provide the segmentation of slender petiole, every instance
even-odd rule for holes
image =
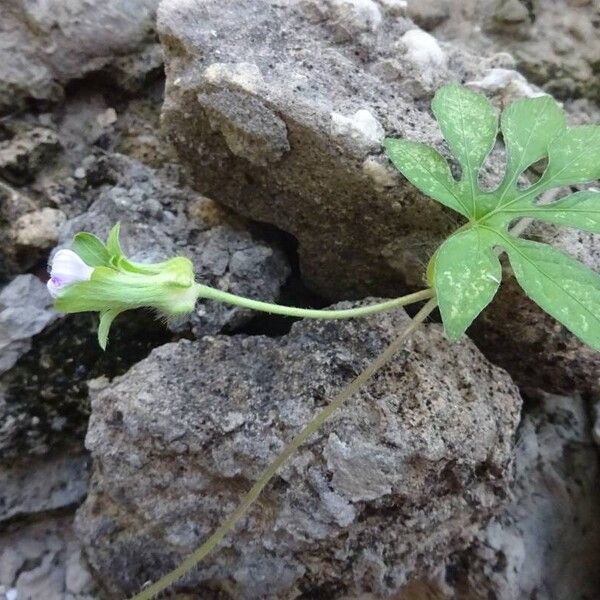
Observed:
[[[239,296],[197,283],[198,297],[238,306],[258,311],[293,317],[317,319],[342,319],[360,317],[390,310],[431,298],[435,294],[431,288],[390,300],[366,306],[349,309],[328,310],[310,309],[286,306],[259,301]]]
[[[200,547],[193,552],[175,569],[168,573],[159,580],[134,596],[131,600],[150,600],[173,584],[191,570],[217,546],[245,514],[277,472],[294,454],[323,424],[331,416],[377,372],[391,360],[405,341],[426,319],[437,306],[436,298],[431,298],[415,316],[403,332],[392,341],[375,359],[335,396],[331,403],[324,407],[284,448],[264,471],[248,492],[243,497],[238,507],[212,534]]]

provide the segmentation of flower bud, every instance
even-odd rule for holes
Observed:
[[[61,289],[71,284],[89,280],[93,272],[93,268],[89,267],[74,251],[67,249],[60,249],[52,258],[50,264],[50,278],[47,284],[48,289],[52,297],[56,298]]]
[[[176,257],[160,263],[150,264],[141,264],[130,261],[123,255],[118,241],[119,229],[118,223],[110,234],[106,245],[93,235],[85,232],[75,235],[72,250],[59,250],[51,262],[51,279],[47,287],[55,299],[56,309],[66,313],[89,312],[100,312],[99,342],[102,347],[106,346],[109,328],[115,317],[123,311],[144,307],[152,308],[166,316],[174,316],[192,312],[199,295],[199,286],[195,282],[192,262],[185,257]]]

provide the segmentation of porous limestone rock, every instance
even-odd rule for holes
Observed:
[[[162,117],[167,132],[199,190],[220,200],[245,216],[274,224],[297,238],[303,279],[315,290],[334,300],[372,293],[393,295],[409,280],[421,283],[425,262],[439,240],[456,226],[457,217],[417,192],[384,160],[382,143],[385,135],[407,137],[441,145],[441,136],[427,108],[436,87],[449,80],[479,79],[488,67],[484,60],[440,44],[397,11],[373,0],[296,0],[285,3],[269,0],[241,3],[230,0],[165,0],[159,5],[158,26],[165,54],[167,81]]]
[[[33,127],[20,133],[7,141],[0,143],[0,176],[14,183],[19,184],[30,181],[35,177],[36,173],[42,169],[54,156],[60,148],[60,141],[56,133],[52,129],[43,127]]]
[[[24,524],[19,527],[9,526],[0,533],[0,600],[97,600],[99,596],[96,588],[81,552],[79,544],[73,532],[72,515],[59,515]]]
[[[434,34],[442,39],[459,43],[476,52],[508,51],[514,56],[519,70],[531,81],[557,97],[565,99],[584,96],[596,101],[600,101],[600,77],[598,67],[600,52],[600,3],[596,0],[577,0],[571,1],[537,0],[530,2],[518,0],[482,0],[466,2],[462,0],[412,0],[410,4],[418,5],[414,11],[409,10],[409,14],[417,19],[419,12],[436,17],[446,8],[443,18],[430,18],[427,23]]]
[[[0,464],[0,522],[16,517],[22,517],[42,512],[65,508],[79,504],[86,495],[89,476],[89,463],[88,456],[82,454],[73,456],[61,455],[45,457],[40,460],[28,460],[22,463]]]
[[[520,409],[520,396],[506,373],[488,363],[470,341],[449,346],[437,325],[428,325],[414,335],[389,366],[364,388],[299,451],[225,543],[186,578],[179,588],[210,598],[288,598],[303,594],[310,597],[351,598],[371,592],[377,599],[396,593],[408,579],[436,568],[443,556],[465,544],[503,502],[511,479],[511,452]],[[95,461],[90,492],[77,517],[77,529],[95,573],[113,595],[124,596],[173,567],[196,546],[235,508],[241,493],[254,482],[284,444],[410,321],[403,311],[353,321],[296,323],[283,339],[258,336],[211,337],[165,345],[93,397],[91,421],[85,442]]]

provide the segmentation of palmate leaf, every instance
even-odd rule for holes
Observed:
[[[501,128],[503,139],[507,152],[507,164],[505,176],[496,193],[499,203],[511,188],[515,189],[518,178],[526,169],[547,155],[549,143],[567,128],[565,116],[559,105],[548,95],[535,98],[520,100],[507,107],[501,115]]]
[[[502,211],[505,215],[530,218],[600,234],[600,192],[590,191],[580,191],[572,194],[550,204],[544,205],[532,205],[528,202],[521,208],[509,208]]]
[[[448,85],[438,90],[431,105],[448,146],[461,165],[462,173],[460,181],[455,180],[445,159],[435,150],[421,144],[404,140],[386,140],[385,148],[395,166],[421,191],[467,218],[469,222],[443,244],[435,254],[428,269],[431,284],[436,292],[446,333],[451,340],[458,338],[495,295],[502,272],[494,248],[499,245],[507,252],[517,280],[531,298],[579,337],[595,348],[600,349],[600,338],[598,327],[600,276],[569,256],[546,245],[519,239],[508,234],[508,226],[516,219],[526,217],[600,233],[600,193],[592,191],[577,192],[550,204],[537,205],[536,200],[545,190],[588,182],[600,178],[600,127],[590,126],[567,128],[563,110],[549,95],[521,100],[509,106],[501,115],[501,130],[507,154],[506,171],[499,187],[491,192],[481,190],[478,183],[481,167],[495,142],[497,131],[497,115],[485,97],[457,85]],[[524,189],[518,186],[519,177],[532,165],[544,158],[548,159],[547,168],[536,183]]]

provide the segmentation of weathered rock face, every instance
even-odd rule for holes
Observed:
[[[255,2],[166,0],[159,7],[159,30],[166,57],[167,85],[162,121],[183,162],[189,167],[197,188],[255,219],[272,223],[297,237],[303,277],[310,286],[334,300],[368,293],[393,294],[405,283],[420,286],[425,264],[441,237],[456,227],[457,217],[414,191],[381,154],[384,135],[399,135],[439,144],[441,137],[427,109],[434,89],[447,80],[477,79],[488,65],[453,48],[441,49],[435,40],[402,16],[398,3],[297,1],[289,3],[261,0]],[[273,23],[286,23],[283,28],[274,28]]]
[[[0,291],[0,375],[12,367],[22,355],[31,349],[31,338],[59,317],[52,307],[52,301],[44,284],[33,275],[20,275]]]
[[[0,598],[8,600],[31,600],[40,598],[46,600],[96,600],[98,596],[96,587],[88,570],[78,542],[74,535],[71,518],[67,516],[49,517],[41,522],[35,522],[19,527],[9,527],[0,533]]]
[[[488,51],[500,50],[509,52],[514,56],[519,70],[550,93],[560,98],[585,96],[600,102],[600,79],[598,69],[598,62],[600,54],[600,3],[596,0],[568,0],[561,2],[549,0],[535,0],[531,2],[516,0],[408,0],[408,13],[418,24],[443,39],[458,40],[472,50],[484,48]]]
[[[110,65],[117,80],[128,82],[135,78],[133,70],[139,75],[160,65],[154,56],[157,52],[154,31],[155,10],[158,0],[110,0],[102,3],[77,0],[66,3],[61,0],[5,0],[0,8],[0,109],[22,104],[28,99],[57,101],[61,98],[64,84],[73,79],[80,78],[93,71],[97,71]]]
[[[567,599],[575,597],[595,598],[600,588],[600,574],[597,567],[597,558],[600,552],[600,492],[598,485],[600,463],[597,449],[590,434],[585,404],[578,398],[545,395],[538,406],[527,411],[520,428],[516,450],[516,479],[513,489],[513,499],[505,511],[477,536],[477,540],[466,556],[462,556],[451,567],[456,576],[457,597],[492,597],[502,600],[533,597]]]
[[[78,505],[85,497],[87,491],[89,476],[89,459],[87,455],[80,454],[75,456],[59,455],[38,460],[30,460],[23,464],[3,465],[0,471],[0,522],[37,513]]]
[[[488,363],[469,341],[449,346],[436,325],[430,325],[409,341],[396,360],[355,397],[293,459],[222,550],[209,557],[182,585],[182,589],[202,591],[203,597],[284,598],[297,594],[351,597],[366,591],[380,598],[399,590],[408,578],[434,568],[442,556],[463,545],[503,500],[510,480],[513,437],[519,418],[520,398],[507,374]],[[409,321],[405,312],[348,322],[302,322],[294,325],[290,334],[279,339],[261,337],[207,337],[197,342],[184,341],[163,346],[95,396],[86,443],[94,458],[95,467],[90,494],[78,514],[77,526],[94,570],[114,595],[127,595],[179,562],[234,508],[242,491],[255,481],[283,444]]]

